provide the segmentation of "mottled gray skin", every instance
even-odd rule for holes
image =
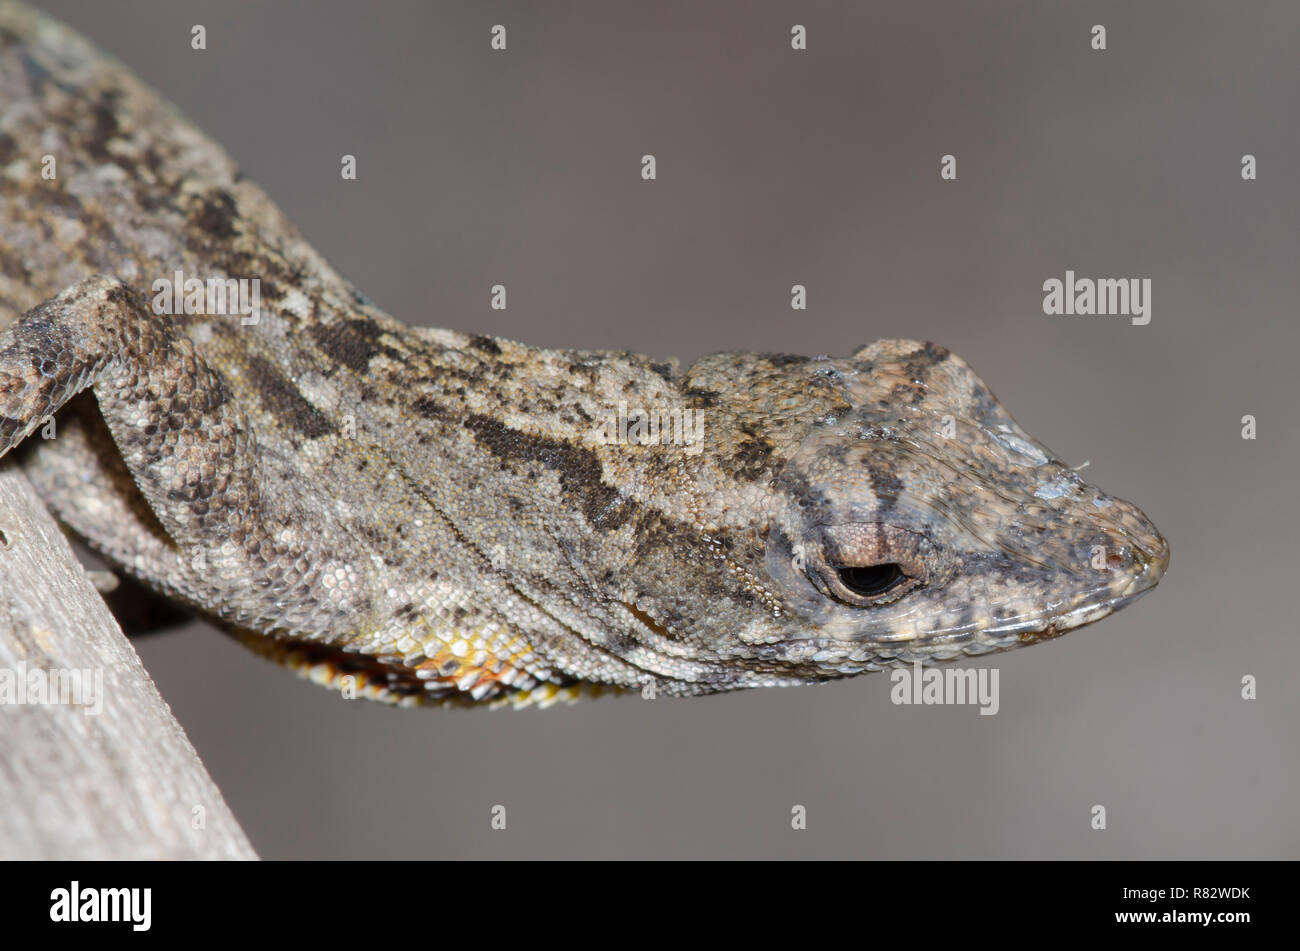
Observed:
[[[963,360],[930,343],[884,340],[839,359],[728,352],[686,368],[627,353],[540,350],[500,339],[407,327],[378,310],[327,265],[229,158],[117,64],[62,27],[16,4],[0,8],[0,326],[0,453],[20,443],[57,410],[54,439],[30,438],[13,453],[64,525],[150,588],[203,614],[263,652],[319,680],[392,702],[546,701],[612,687],[681,695],[818,682],[908,662],[950,659],[1018,646],[1100,618],[1154,585],[1168,564],[1167,544],[1139,510],[1090,486],[1016,425]],[[152,283],[180,269],[188,276],[261,280],[262,319],[246,327],[237,316],[154,314]],[[621,402],[658,411],[703,410],[703,448],[607,444],[598,436],[604,414]],[[888,564],[869,585],[849,569]],[[57,178],[41,178],[44,155],[56,157]]]

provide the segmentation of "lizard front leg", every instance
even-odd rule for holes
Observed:
[[[299,637],[320,637],[336,633],[357,613],[365,592],[355,569],[328,556],[327,542],[295,523],[292,500],[267,498],[259,475],[260,457],[255,433],[222,377],[206,364],[190,339],[167,316],[153,313],[137,290],[105,277],[93,277],[32,309],[0,336],[0,456],[22,440],[74,395],[90,386],[128,471],[175,548],[170,552],[145,552],[153,564],[169,558],[174,566],[165,584],[175,592],[235,623]]]

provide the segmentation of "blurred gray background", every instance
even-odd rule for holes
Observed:
[[[1156,592],[1115,617],[1049,644],[1000,656],[1002,708],[894,706],[885,674],[825,686],[687,700],[609,700],[542,711],[405,710],[343,700],[258,659],[204,624],[137,641],[139,652],[263,857],[1300,857],[1296,487],[1300,262],[1299,6],[1293,3],[378,3],[50,2],[44,6],[120,58],[224,146],[340,271],[396,317],[560,347],[619,348],[684,359],[727,348],[841,355],[886,335],[933,339],[967,358],[1024,427],[1108,491],[1139,503],[1172,542],[1172,569]],[[1152,323],[1042,314],[1042,282],[1071,268],[1081,275],[1152,279]],[[808,285],[808,311],[789,310],[790,284]],[[509,310],[488,308],[493,283],[509,286]],[[658,156],[658,181],[639,179],[641,154]],[[358,181],[340,180],[341,154],[358,156]],[[1241,181],[1242,154],[1258,156],[1259,180]],[[489,50],[489,29],[507,26],[508,51]],[[808,27],[808,51],[790,50],[793,23]],[[939,179],[942,154],[957,156],[958,180]],[[1259,677],[1259,700],[1239,698],[1244,674]],[[208,50],[190,50],[192,24],[207,26]],[[1108,50],[1090,50],[1091,25],[1106,25]],[[492,805],[508,807],[508,830],[489,828]],[[1092,804],[1107,806],[1108,830],[1090,829]],[[808,829],[790,829],[791,805],[807,806]],[[1240,438],[1242,415],[1258,417],[1258,440]]]

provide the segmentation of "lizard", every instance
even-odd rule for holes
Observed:
[[[1107,616],[1153,588],[1168,567],[1168,543],[1140,509],[1093,486],[1019,426],[964,360],[934,343],[889,338],[855,348],[846,358],[728,351],[686,365],[627,352],[544,349],[481,334],[407,326],[383,312],[328,265],[234,161],[120,64],[65,27],[18,3],[1,4],[0,23],[0,452],[16,460],[61,524],[125,574],[304,676],[354,694],[405,705],[528,705],[610,692],[679,696],[818,683],[903,665],[960,660],[1045,640]],[[199,294],[192,307],[169,306],[159,291],[173,277],[259,281],[258,313],[236,314]],[[650,412],[698,414],[704,436],[692,445],[644,436]],[[610,412],[626,405],[628,437],[609,431]],[[55,438],[27,438],[53,421]]]

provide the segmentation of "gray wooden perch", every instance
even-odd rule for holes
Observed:
[[[22,474],[12,464],[0,466],[0,859],[253,859],[253,850],[187,738],[59,530]],[[42,702],[62,692],[59,703]]]

